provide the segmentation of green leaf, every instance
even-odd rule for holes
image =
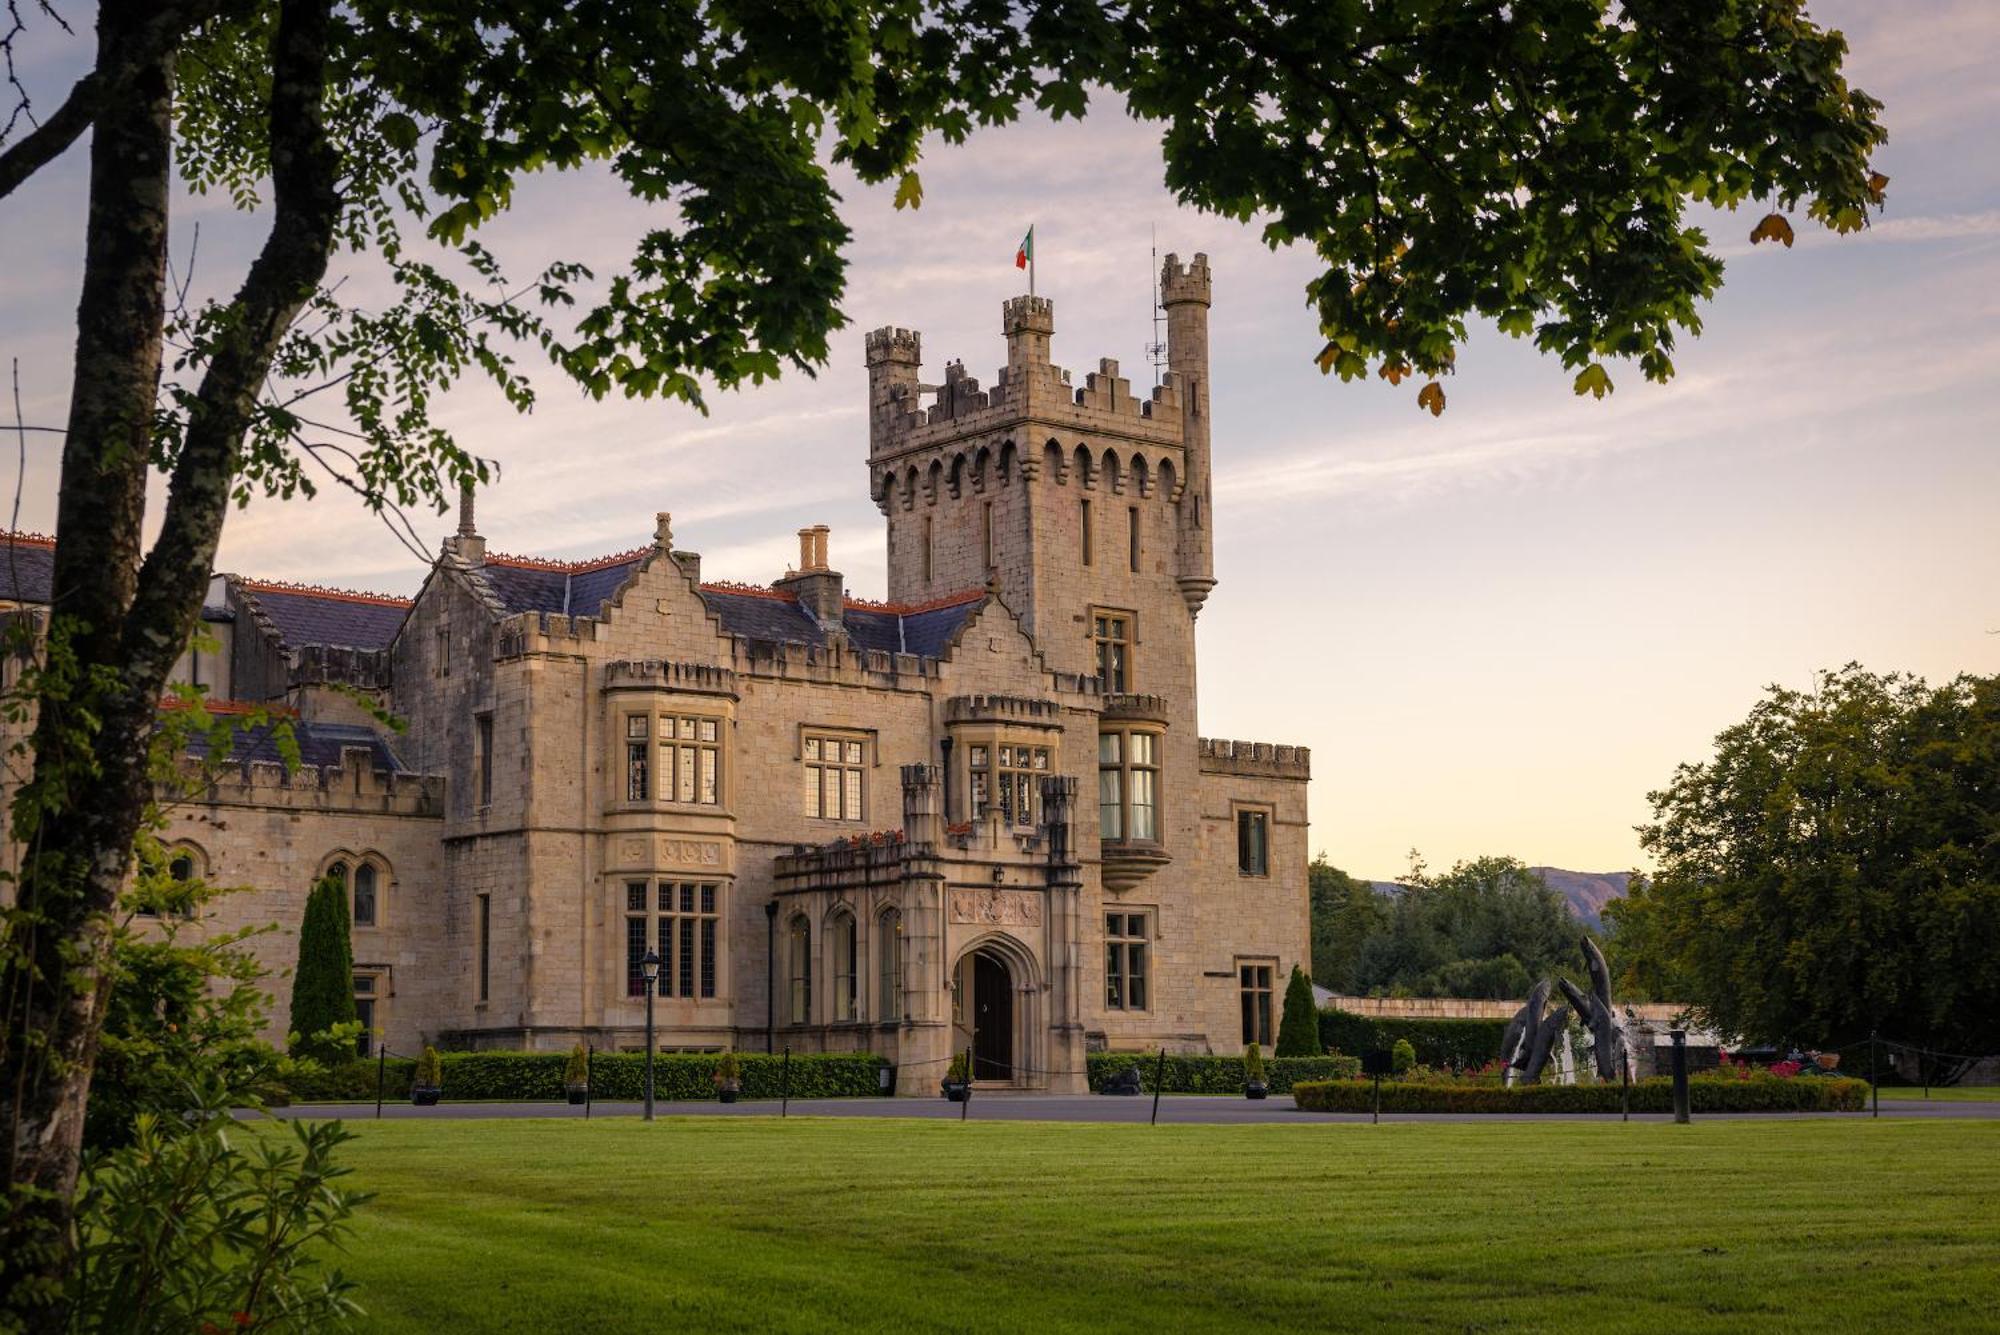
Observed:
[[[895,192],[894,205],[899,210],[906,208],[916,209],[921,207],[923,196],[923,187],[918,173],[913,170],[904,173]]]

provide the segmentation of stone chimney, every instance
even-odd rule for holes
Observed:
[[[824,524],[798,530],[800,547],[799,568],[779,581],[773,586],[797,597],[801,605],[830,636],[841,634],[845,592],[843,574],[830,568],[828,557],[829,527]]]
[[[445,543],[447,552],[455,556],[465,565],[475,567],[483,565],[485,553],[484,539],[476,532],[474,506],[475,483],[471,478],[461,481],[456,534]]]

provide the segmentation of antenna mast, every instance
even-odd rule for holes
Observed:
[[[1162,327],[1163,314],[1159,298],[1159,280],[1160,268],[1157,247],[1157,224],[1152,227],[1151,261],[1150,272],[1152,339],[1146,346],[1146,356],[1153,369],[1155,389],[1162,383],[1162,372],[1167,360],[1167,345],[1163,338]]]

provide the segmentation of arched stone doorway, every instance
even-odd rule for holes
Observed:
[[[1021,947],[1004,937],[992,937],[968,947],[960,956],[954,971],[954,1050],[971,1052],[973,1079],[986,1083],[1030,1086],[1039,1084],[1043,1063],[1035,1060],[1039,1050],[1037,1005],[1032,958]]]

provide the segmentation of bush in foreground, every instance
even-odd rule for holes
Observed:
[[[561,1052],[533,1053],[480,1052],[439,1055],[439,1083],[447,1100],[566,1100],[565,1078],[572,1056]],[[889,1063],[875,1054],[862,1054],[794,1054],[790,1059],[790,1094],[793,1098],[860,1097],[881,1095],[879,1072]],[[655,1061],[655,1097],[669,1102],[716,1098],[715,1074],[725,1054],[709,1054],[657,1054]],[[291,1081],[288,1090],[295,1101],[375,1098],[377,1062],[352,1062],[324,1073]],[[598,1053],[590,1058],[590,1083],[593,1100],[629,1100],[643,1097],[643,1053]],[[745,1099],[778,1098],[784,1088],[784,1056],[735,1053]],[[392,1059],[383,1064],[385,1098],[407,1097],[415,1063]]]
[[[1390,1081],[1380,1085],[1380,1108],[1387,1113],[1617,1113],[1623,1107],[1620,1087],[1613,1085],[1547,1085],[1517,1086],[1421,1084]],[[1694,1113],[1862,1111],[1869,1088],[1864,1081],[1840,1078],[1791,1080],[1769,1077],[1742,1079],[1702,1077],[1690,1080],[1690,1104]],[[1354,1080],[1297,1082],[1291,1091],[1300,1110],[1327,1112],[1369,1112],[1376,1106],[1373,1082]],[[1630,1091],[1632,1112],[1657,1113],[1672,1111],[1671,1079],[1660,1077],[1634,1082]]]
[[[1245,1089],[1245,1061],[1237,1057],[1170,1054],[1166,1057],[1161,1093],[1242,1094]],[[1264,1078],[1271,1091],[1282,1093],[1304,1080],[1336,1080],[1359,1075],[1359,1058],[1337,1054],[1315,1057],[1274,1057],[1263,1060]],[[1127,1069],[1138,1068],[1144,1090],[1152,1093],[1156,1074],[1160,1068],[1158,1054],[1132,1053],[1094,1053],[1087,1056],[1088,1084],[1093,1093],[1101,1090],[1108,1079]]]

